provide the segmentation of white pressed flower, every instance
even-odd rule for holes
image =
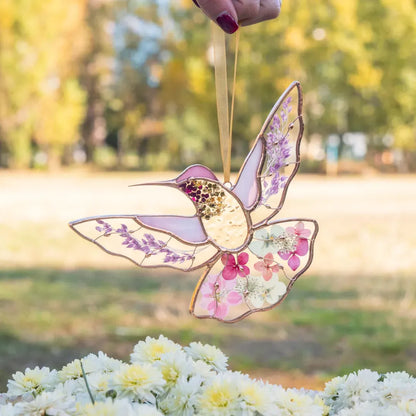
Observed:
[[[240,401],[238,387],[232,378],[227,374],[221,374],[210,381],[207,385],[203,387],[201,394],[198,401],[198,410],[196,413],[201,416],[233,416],[241,413]]]
[[[31,402],[20,402],[15,405],[16,411],[16,416],[42,416],[46,415],[51,416],[71,416],[76,415],[76,404],[74,398],[65,394],[61,386],[52,392],[44,392],[37,396]]]
[[[228,358],[221,350],[214,346],[207,344],[203,344],[199,342],[193,342],[187,347],[185,347],[185,350],[188,355],[195,360],[201,360],[208,364],[216,370],[220,372],[226,371],[228,364],[227,365]]]
[[[277,275],[275,275],[269,280],[263,282],[264,288],[264,296],[266,301],[270,304],[274,304],[279,301],[282,296],[286,293],[287,289],[286,285],[278,279]]]
[[[33,369],[27,368],[24,373],[20,372],[16,372],[8,382],[7,386],[8,390],[8,395],[21,395],[25,393],[31,393],[35,396],[43,391],[51,389],[56,384],[57,374],[56,370],[49,371],[51,370],[46,367],[39,368],[38,366]]]
[[[120,369],[120,370],[114,373],[112,382],[113,384],[113,388],[118,392],[118,396],[123,397],[128,397],[132,399],[137,399],[152,402],[154,402],[155,398],[153,394],[161,393],[166,382],[165,381],[160,370],[147,363],[141,364],[123,364]]]
[[[264,305],[265,297],[265,291],[264,280],[262,276],[257,276],[249,275],[249,276],[242,278],[241,277],[237,278],[237,282],[235,287],[235,291],[241,294],[248,303],[254,308],[260,308]]]
[[[201,390],[202,378],[195,376],[189,379],[182,377],[178,380],[175,386],[160,404],[160,408],[165,414],[175,416],[193,416],[198,402]]]
[[[278,225],[273,225],[270,230],[270,233],[267,228],[263,228],[254,232],[253,239],[249,246],[250,251],[251,251],[259,257],[264,257],[267,253],[272,252],[276,253],[276,252],[285,250],[286,251],[293,251],[296,247],[296,241],[293,236],[288,235],[282,227]]]
[[[134,416],[142,413],[137,413],[135,409],[128,399],[113,400],[108,397],[105,401],[101,402],[95,402],[94,404],[88,403],[81,409],[80,414],[82,416]]]
[[[166,388],[172,388],[180,377],[187,377],[193,373],[193,361],[182,351],[178,352],[173,352],[164,354],[159,361],[156,362],[155,365],[161,372],[166,383]]]
[[[177,352],[182,350],[182,347],[162,335],[160,335],[158,339],[146,337],[145,341],[139,341],[134,347],[134,351],[131,355],[131,363],[152,363],[161,359],[162,355],[169,352]]]

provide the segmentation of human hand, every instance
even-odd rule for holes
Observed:
[[[241,26],[251,25],[262,21],[276,18],[280,14],[281,0],[192,0],[209,18],[215,22],[227,33],[233,33]]]

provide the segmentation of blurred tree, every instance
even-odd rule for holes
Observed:
[[[63,3],[59,0],[52,0],[45,2],[38,0],[7,0],[0,3],[0,139],[7,148],[10,155],[9,165],[16,167],[29,167],[31,159],[31,142],[36,141],[48,151],[62,149],[62,145],[78,141],[77,128],[81,119],[83,102],[82,91],[77,80],[77,63],[85,48],[84,24],[85,0],[79,0]],[[57,130],[58,119],[61,124]],[[75,109],[68,108],[73,105]]]
[[[220,165],[209,21],[189,0],[174,1],[170,0],[77,0],[67,3],[55,0],[42,3],[38,0],[7,0],[0,3],[0,152],[6,147],[13,158],[10,164],[28,166],[32,142],[36,143],[59,159],[63,149],[77,140],[79,123],[86,108],[82,132],[88,160],[92,159],[93,149],[105,141],[118,150],[119,164],[123,166],[127,152],[139,152],[140,168],[180,168],[189,163],[203,162],[219,169]],[[312,134],[326,135],[336,133],[341,136],[349,131],[360,131],[369,135],[371,146],[386,142],[386,136],[394,137],[393,146],[403,153],[404,169],[411,169],[415,152],[416,62],[416,6],[413,1],[373,0],[367,2],[328,0],[311,5],[307,0],[293,0],[284,4],[280,19],[241,29],[233,150],[234,168],[238,167],[273,103],[293,79],[301,80],[305,93],[306,138]],[[233,37],[228,37],[230,52],[234,48]]]
[[[116,63],[113,41],[114,21],[116,17],[117,4],[111,0],[87,0],[86,17],[87,28],[86,33],[88,48],[84,56],[81,67],[81,82],[87,93],[86,112],[82,128],[82,136],[87,162],[93,161],[94,148],[103,144],[107,135],[107,123],[105,117],[105,110],[112,95],[113,83],[113,75]]]

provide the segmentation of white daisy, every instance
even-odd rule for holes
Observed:
[[[0,408],[0,416],[17,416],[16,409],[13,405],[9,403],[10,404],[1,405]]]
[[[222,374],[222,375],[211,380],[207,385],[202,388],[202,391],[198,401],[198,409],[197,414],[201,416],[232,416],[240,413],[240,399],[238,387],[233,378],[227,374]]]
[[[82,359],[83,366],[87,373],[97,372],[98,371],[102,372],[109,373],[116,371],[121,367],[122,361],[115,359],[100,351],[97,355],[93,354],[89,354],[89,355]]]
[[[57,383],[57,374],[56,370],[51,370],[47,367],[36,367],[32,369],[27,368],[24,373],[19,371],[12,375],[12,379],[9,380],[7,385],[8,391],[7,390],[8,395],[21,395],[28,392],[36,395],[42,392],[42,391],[51,389]]]
[[[270,416],[277,414],[277,406],[273,403],[272,396],[268,392],[263,381],[252,380],[248,375],[239,374],[235,376],[235,381],[238,386],[241,399],[241,407],[245,414],[250,415],[254,415],[258,414]]]
[[[175,386],[160,404],[161,410],[166,414],[178,416],[193,416],[198,402],[201,391],[201,387],[203,379],[197,376],[193,376],[189,380],[185,377],[179,378]]]
[[[166,388],[168,389],[172,388],[180,377],[188,378],[193,372],[193,363],[190,357],[187,356],[185,352],[182,351],[178,352],[174,352],[163,354],[160,360],[155,363],[155,365],[161,372],[166,383]]]
[[[162,355],[169,352],[177,352],[182,350],[182,347],[162,335],[160,335],[158,339],[146,337],[145,341],[140,341],[134,346],[134,351],[131,355],[131,363],[152,363],[161,359]]]
[[[166,383],[160,370],[148,363],[144,363],[142,364],[131,364],[133,365],[123,364],[120,369],[120,370],[114,373],[112,381],[113,387],[118,393],[118,397],[128,397],[131,399],[137,399],[154,403],[155,398],[154,394],[162,393],[163,387]]]
[[[41,416],[45,415],[56,416],[75,416],[77,412],[76,409],[76,404],[74,398],[65,394],[61,387],[58,387],[54,392],[44,392],[35,397],[31,402],[20,402],[15,405],[17,416]]]
[[[147,405],[145,410],[143,407],[139,411],[139,405],[133,404],[127,399],[123,399],[113,400],[108,398],[104,401],[100,402],[98,401],[93,404],[89,403],[84,406],[80,412],[80,416],[134,416],[139,414],[140,416],[145,415],[153,416],[160,415],[158,411],[152,413],[150,412],[146,413],[148,407]],[[153,407],[150,409],[154,409]]]
[[[192,368],[192,375],[201,377],[202,379],[207,380],[217,375],[216,371],[211,365],[204,361],[200,360],[196,360],[196,361],[192,360],[191,362]]]
[[[226,371],[228,364],[227,365],[228,358],[221,350],[214,346],[207,344],[203,344],[199,342],[192,342],[189,346],[184,348],[186,352],[189,356],[195,360],[201,360],[203,361],[219,372],[223,372]]]

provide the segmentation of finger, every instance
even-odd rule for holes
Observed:
[[[232,0],[196,0],[199,6],[209,18],[217,23],[225,32],[230,34],[235,32],[238,28],[238,16]]]
[[[240,25],[245,26],[250,25],[261,22],[266,20],[270,20],[278,17],[280,13],[281,7],[281,0],[260,0],[260,8],[257,16],[239,21]]]
[[[261,0],[233,0],[234,6],[236,10],[239,22],[248,19],[253,19],[257,17],[260,11],[260,6]]]

